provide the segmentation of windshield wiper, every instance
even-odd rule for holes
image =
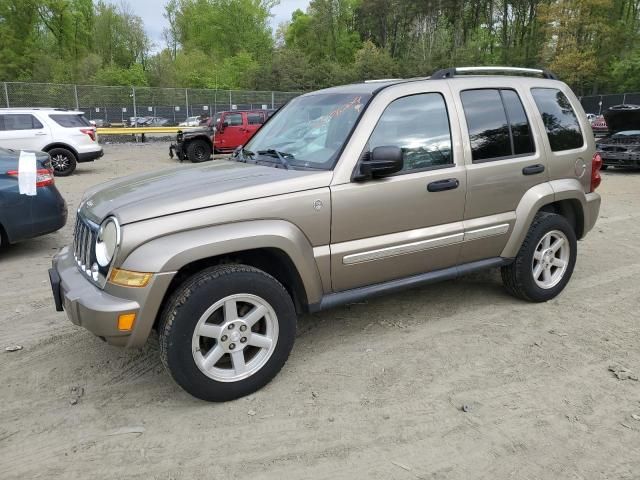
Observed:
[[[286,170],[290,169],[290,165],[284,157],[285,155],[295,159],[295,158],[292,154],[278,151],[274,149],[266,149],[268,150],[263,150],[256,152],[260,155],[266,155],[275,156],[283,166]]]
[[[235,157],[237,161],[245,162],[246,164],[247,160],[247,155],[248,157],[252,157],[255,155],[253,151],[248,150],[241,146],[236,149],[235,153]]]

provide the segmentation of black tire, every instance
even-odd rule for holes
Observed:
[[[522,245],[513,263],[501,269],[503,282],[508,292],[515,297],[532,302],[545,302],[552,299],[562,292],[571,277],[575,265],[577,253],[577,244],[576,235],[572,227],[563,216],[545,212],[538,212],[535,217]],[[564,233],[569,243],[569,256],[566,270],[558,283],[550,288],[541,288],[534,279],[533,269],[534,253],[543,237],[554,230]]]
[[[187,148],[187,158],[194,163],[198,163],[210,160],[212,152],[212,148],[210,144],[206,141],[202,139],[195,139],[190,142]]]
[[[284,365],[293,346],[296,331],[297,317],[293,301],[285,288],[275,278],[260,270],[246,265],[219,265],[205,270],[193,276],[173,292],[161,315],[159,329],[160,356],[163,363],[176,383],[193,396],[203,400],[216,402],[232,400],[255,392],[271,381]],[[235,381],[219,381],[205,374],[197,365],[192,350],[192,342],[197,325],[208,309],[229,296],[239,294],[254,295],[267,302],[275,312],[278,332],[272,352],[264,364],[249,376]],[[220,361],[231,360],[231,353],[224,354]],[[210,349],[221,344],[219,338]],[[202,353],[200,345],[196,350],[204,355],[209,352]],[[212,319],[216,314],[217,310],[210,313]],[[253,333],[251,326],[248,333]],[[223,327],[222,332],[228,331]]]
[[[75,171],[77,164],[76,156],[69,150],[64,148],[54,148],[48,151],[51,158],[51,162],[54,169],[54,175],[56,176],[65,177],[70,175]]]

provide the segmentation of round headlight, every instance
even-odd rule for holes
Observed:
[[[105,220],[100,227],[96,241],[96,246],[95,251],[98,264],[103,267],[108,266],[112,260],[119,243],[119,227],[116,220],[112,217]]]

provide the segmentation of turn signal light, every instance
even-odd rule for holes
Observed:
[[[96,130],[93,128],[88,128],[86,129],[80,129],[81,132],[87,135],[91,138],[92,142],[96,140]]]
[[[131,331],[135,323],[136,315],[135,313],[130,313],[124,314],[119,315],[118,320],[118,330],[123,331]]]
[[[114,268],[111,273],[109,280],[110,283],[117,285],[128,287],[144,287],[148,284],[152,277],[151,273],[136,272],[118,269]]]

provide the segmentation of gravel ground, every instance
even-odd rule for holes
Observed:
[[[226,478],[517,479],[640,479],[640,381],[617,378],[608,368],[618,364],[640,375],[639,323],[640,299],[640,172],[610,170],[603,174],[601,217],[592,233],[581,244],[574,277],[561,297],[545,304],[526,304],[505,294],[496,270],[301,318],[296,345],[287,365],[270,385],[250,397],[224,404],[209,404],[193,399],[176,386],[160,364],[156,337],[141,351],[125,351],[107,345],[54,311],[46,271],[56,250],[71,241],[75,209],[85,188],[112,178],[175,164],[167,155],[168,144],[107,145],[104,159],[80,166],[75,176],[56,180],[71,209],[67,227],[56,233],[13,246],[0,255],[0,478],[119,478],[162,479]],[[22,344],[22,351],[8,353],[5,346]]]

